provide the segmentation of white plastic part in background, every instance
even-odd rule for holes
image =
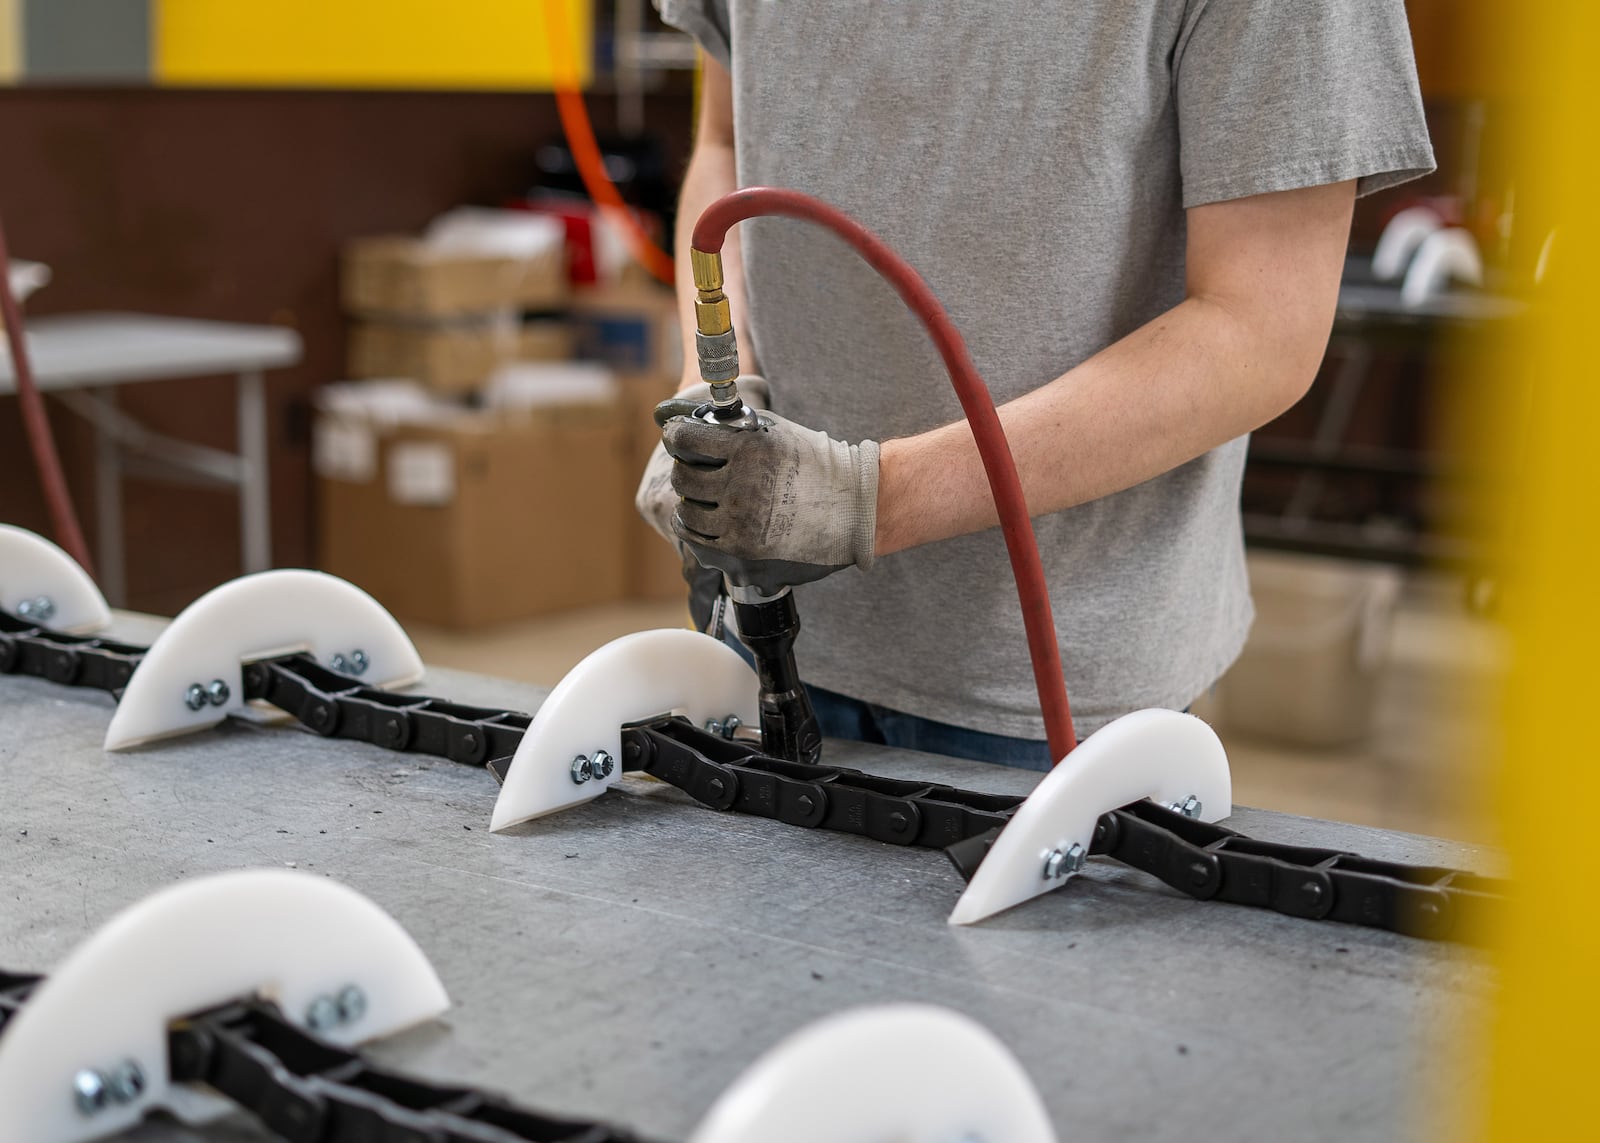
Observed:
[[[1419,248],[1408,269],[1401,291],[1401,303],[1408,307],[1420,306],[1444,292],[1453,282],[1460,281],[1476,286],[1483,285],[1483,264],[1476,242],[1469,231],[1459,228],[1452,228],[1429,235]]]
[[[566,675],[539,708],[517,750],[492,814],[491,829],[497,831],[595,798],[621,778],[621,725],[667,712],[684,714],[697,724],[735,714],[746,726],[759,726],[759,681],[753,669],[731,648],[711,636],[687,629],[660,629],[626,635],[595,650]],[[611,775],[575,783],[571,766],[578,755],[592,757],[596,750],[604,750],[616,761]]]
[[[943,1008],[907,1004],[862,1009],[830,1017],[795,1033],[764,1055],[720,1097],[690,1139],[690,1143],[896,1143],[1056,1143],[1057,1138],[1039,1094],[1014,1055],[991,1033],[969,1018]]]
[[[311,873],[249,869],[196,879],[165,889],[127,909],[90,937],[38,987],[0,1037],[0,1143],[76,1143],[112,1135],[135,1124],[153,1108],[164,1108],[195,1124],[236,1109],[220,1097],[169,1083],[167,1031],[172,1020],[243,997],[260,996],[276,1001],[288,1019],[302,1026],[311,1003],[355,985],[366,1001],[363,1014],[317,1034],[345,1046],[385,1036],[440,1015],[450,1003],[442,984],[421,950],[394,919],[356,891]],[[145,1080],[142,1094],[125,1104],[110,1103],[92,1115],[79,1111],[74,1100],[74,1079],[86,1068],[108,1074],[128,1061],[137,1062]]]
[[[86,633],[103,629],[111,622],[110,610],[102,594],[87,573],[61,548],[35,533],[13,526],[0,524],[0,609],[17,616],[20,604],[42,597],[49,600],[53,612],[42,624],[61,632]]]
[[[1192,795],[1201,801],[1200,819],[1211,823],[1231,815],[1231,777],[1224,749],[1212,728],[1197,717],[1163,709],[1149,709],[1125,715],[1090,736],[1048,773],[1000,833],[949,917],[949,924],[968,925],[1065,884],[1071,873],[1046,878],[1044,865],[1053,852],[1078,844],[1088,854],[1099,816],[1146,797],[1162,804],[1181,803]]]
[[[230,714],[245,710],[241,670],[244,662],[296,651],[308,651],[325,666],[334,655],[363,651],[370,663],[360,678],[374,686],[402,686],[421,679],[424,667],[411,641],[393,617],[369,595],[342,579],[316,571],[288,569],[249,574],[213,589],[179,614],[151,647],[131,679],[106,734],[105,749],[117,750],[214,726]],[[185,700],[190,685],[207,686],[220,679],[229,691],[224,703],[191,709]]]
[[[1427,237],[1444,228],[1445,222],[1437,212],[1428,207],[1418,206],[1399,211],[1385,228],[1375,249],[1372,261],[1373,276],[1380,282],[1390,282],[1401,278],[1415,253]]]

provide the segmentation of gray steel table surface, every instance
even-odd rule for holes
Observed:
[[[175,473],[239,488],[241,560],[245,572],[271,567],[268,439],[264,371],[296,364],[303,348],[298,333],[285,328],[133,313],[82,313],[35,318],[26,322],[25,334],[36,383],[93,424],[96,431],[96,552],[102,587],[111,603],[123,603],[126,594],[121,486],[124,470],[161,480]],[[214,375],[236,374],[237,453],[231,453],[156,434],[117,409],[116,386],[140,382]],[[15,392],[15,371],[8,352],[0,352],[0,397]]]
[[[962,883],[940,855],[702,809],[674,789],[635,776],[589,805],[491,837],[486,828],[497,787],[488,775],[457,764],[242,722],[119,756],[100,751],[111,699],[30,679],[0,676],[0,966],[46,972],[121,908],[178,879],[239,867],[290,866],[340,879],[391,911],[432,958],[455,1002],[442,1020],[371,1047],[373,1057],[422,1075],[488,1086],[534,1108],[628,1125],[650,1139],[681,1140],[748,1062],[805,1023],[853,1006],[886,1001],[932,1001],[976,1016],[1015,1051],[1041,1090],[1063,1140],[1363,1140],[1415,1138],[1437,1110],[1463,1115],[1481,1086],[1481,1067],[1452,1049],[1472,1042],[1495,980],[1483,953],[1373,931],[1188,900],[1144,875],[1097,859],[1067,887],[966,930],[945,924]],[[1351,848],[1374,857],[1495,869],[1495,856],[1438,840],[1239,808],[1228,824],[1261,837]],[[1028,790],[1037,774],[877,747],[830,742],[831,762],[1008,793]],[[436,668],[422,688],[464,701],[533,710],[542,689]],[[148,1142],[266,1138],[239,1116],[199,1131],[153,1119],[128,1137]],[[141,642],[150,629],[122,620],[116,633]]]

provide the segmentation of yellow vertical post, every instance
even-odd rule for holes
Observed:
[[[1587,0],[1552,0],[1513,7],[1526,39],[1519,86],[1527,100],[1518,202],[1547,206],[1557,228],[1547,285],[1538,293],[1538,316],[1505,356],[1520,365],[1502,383],[1523,388],[1531,431],[1517,459],[1513,517],[1499,529],[1509,539],[1506,608],[1513,635],[1514,661],[1507,697],[1506,753],[1498,801],[1517,894],[1498,948],[1505,980],[1492,1030],[1487,1138],[1497,1143],[1596,1136],[1594,1097],[1600,1046],[1600,874],[1591,793],[1600,777],[1600,744],[1594,713],[1600,705],[1600,418],[1600,383],[1596,383],[1596,314],[1600,299],[1600,242],[1595,193],[1600,180],[1596,141],[1600,86],[1591,48],[1600,36],[1600,7]],[[1507,448],[1513,442],[1488,439],[1483,448]]]
[[[23,65],[23,45],[22,0],[0,0],[0,83],[14,83],[20,78]]]

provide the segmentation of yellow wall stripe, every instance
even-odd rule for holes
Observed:
[[[578,72],[587,84],[592,29],[588,0],[300,0],[159,0],[156,6],[155,75],[158,83],[184,85],[497,90],[549,89],[555,74],[569,75],[570,63],[552,55],[544,3],[561,3],[580,61]]]

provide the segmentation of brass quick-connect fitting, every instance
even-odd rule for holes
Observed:
[[[697,358],[702,378],[712,386],[713,401],[719,408],[737,404],[741,401],[734,381],[738,374],[738,360],[729,302],[723,291],[724,277],[720,252],[707,252],[691,248],[690,261],[697,294],[695,305]]]

